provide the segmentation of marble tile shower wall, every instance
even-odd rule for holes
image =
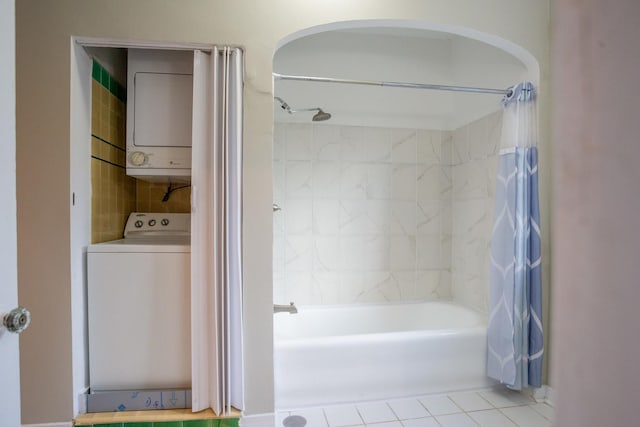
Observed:
[[[294,301],[298,304],[342,304],[358,302],[377,302],[451,297],[451,205],[453,185],[451,170],[451,133],[432,130],[396,129],[306,124],[277,124],[275,128],[274,149],[274,202],[283,209],[274,213],[274,300],[278,302]]]
[[[473,122],[452,132],[451,147],[451,162],[452,190],[451,194],[452,230],[451,290],[454,300],[486,312],[488,303],[490,248],[493,222],[494,200],[502,119],[502,112],[498,111]]]

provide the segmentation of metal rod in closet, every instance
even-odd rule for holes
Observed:
[[[510,96],[512,92],[511,88],[505,89],[499,89],[472,87],[440,85],[417,83],[394,82],[384,81],[362,80],[345,79],[309,76],[290,75],[275,73],[274,71],[273,77],[278,80],[306,81],[310,82],[331,83],[363,85],[374,86],[407,88],[451,91],[496,94]]]

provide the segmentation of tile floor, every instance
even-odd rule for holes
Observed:
[[[505,389],[493,389],[480,391],[452,393],[445,395],[434,395],[412,398],[375,402],[351,404],[277,412],[276,417],[276,427],[283,426],[283,420],[290,415],[301,415],[307,419],[306,427],[335,427],[358,426],[389,427],[539,427],[551,427],[555,409],[545,403],[538,403],[522,394]]]

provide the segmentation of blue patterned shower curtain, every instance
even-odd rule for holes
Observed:
[[[534,85],[527,82],[514,86],[512,95],[504,100],[503,130],[496,188],[495,215],[491,248],[488,339],[488,376],[518,391],[528,386],[541,387],[543,351],[541,268],[541,240],[539,220],[537,137],[537,124]]]

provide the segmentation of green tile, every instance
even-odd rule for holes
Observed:
[[[183,426],[186,427],[218,427],[219,425],[219,420],[207,419],[203,419],[205,420],[184,420],[183,422]]]
[[[92,425],[88,424],[90,425],[86,424],[75,424],[75,427],[92,427]]]
[[[117,83],[113,76],[109,75],[109,87],[110,93],[114,95],[115,97],[117,89],[116,88]]]
[[[120,101],[125,102],[126,98],[126,92],[124,88],[119,82],[114,79],[112,79],[112,83],[114,87],[111,90],[111,91],[115,97],[116,96]]]
[[[239,418],[226,418],[224,419],[220,419],[220,422],[219,427],[238,427],[239,425]]]
[[[114,78],[109,73],[104,67],[97,62],[98,61],[93,60],[92,71],[92,78],[102,85],[105,88],[113,95],[117,97],[121,101],[126,103],[126,89]]]
[[[153,427],[153,423],[151,422],[126,422],[125,424],[124,422],[124,427]]]
[[[101,67],[99,63],[97,61],[93,60],[92,69],[92,78],[100,83],[101,79]]]
[[[155,427],[183,427],[183,421],[172,421],[168,422],[154,422],[153,425]]]
[[[107,423],[105,424],[94,424],[93,427],[123,427],[123,423]]]
[[[109,89],[109,80],[110,76],[108,72],[105,68],[102,67],[101,72],[101,79],[100,81],[103,86],[108,89]]]

